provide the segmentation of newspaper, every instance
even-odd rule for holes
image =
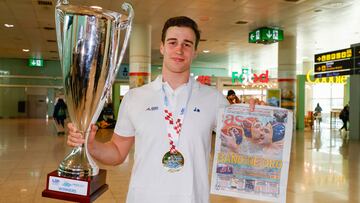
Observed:
[[[249,105],[239,104],[235,104],[222,109],[218,120],[212,176],[211,187],[211,193],[221,195],[258,200],[276,202],[285,202],[287,185],[291,144],[293,117],[292,112],[281,108],[266,106],[256,106],[255,111],[249,112]]]

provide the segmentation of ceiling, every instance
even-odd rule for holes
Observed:
[[[269,45],[255,44],[248,44],[248,33],[259,27],[268,26],[278,27],[284,30],[285,40],[287,36],[296,36],[297,42],[297,62],[312,61],[314,53],[319,53],[346,48],[352,44],[360,42],[360,0],[354,0],[223,0],[130,0],[134,8],[135,16],[135,23],[144,24],[150,24],[152,28],[152,64],[161,65],[161,56],[159,52],[160,39],[162,26],[167,18],[180,15],[186,15],[198,22],[202,37],[198,48],[199,54],[193,65],[201,67],[216,68],[232,68],[242,66],[252,66],[256,68],[272,68],[277,66],[277,43]],[[0,58],[18,58],[41,57],[47,60],[58,60],[56,37],[54,27],[54,10],[55,0],[0,0]],[[108,10],[120,11],[123,0],[69,0],[70,4],[77,5],[100,6]],[[3,24],[13,24],[14,28],[6,28]],[[239,21],[245,21],[247,24],[235,24]],[[203,53],[202,50],[210,50],[210,53]],[[29,52],[23,52],[22,49],[29,49]]]

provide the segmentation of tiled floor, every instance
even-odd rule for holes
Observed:
[[[343,143],[338,130],[331,130],[323,127],[320,131],[297,132],[293,138],[290,169],[287,194],[287,203],[343,203],[347,202],[356,203],[360,202],[360,143],[353,141]],[[51,121],[36,119],[0,119],[0,202],[8,203],[17,202],[64,202],[41,197],[41,192],[45,189],[46,175],[57,168],[59,163],[70,150],[64,142],[65,136],[56,134]],[[99,166],[108,170],[108,178],[109,190],[94,202],[106,203],[115,202],[124,202],[126,195],[132,164],[131,158],[127,163],[117,167]],[[211,203],[257,203],[260,201],[254,201],[211,195]],[[101,140],[107,140],[111,132],[107,131],[97,133],[97,138]]]

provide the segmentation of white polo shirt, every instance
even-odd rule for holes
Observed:
[[[139,88],[132,89],[125,95],[120,106],[117,123],[114,131],[117,135],[126,136],[135,136],[135,148],[134,161],[127,199],[127,203],[205,203],[209,202],[209,185],[208,174],[209,158],[211,147],[211,134],[216,125],[218,109],[228,104],[228,102],[222,94],[214,88],[200,84],[191,77],[189,83],[178,88],[174,91],[165,83],[162,82],[161,75],[156,80]],[[167,87],[165,92],[169,98],[172,109],[179,109],[178,104],[181,104],[187,93],[186,85],[192,84],[191,95],[185,115],[177,149],[181,152],[184,157],[184,166],[179,172],[169,173],[163,168],[162,159],[164,155],[170,148],[163,111],[163,105],[162,86],[164,83]]]

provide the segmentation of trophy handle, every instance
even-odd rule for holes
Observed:
[[[62,37],[63,29],[64,15],[63,11],[61,11],[61,9],[56,8],[62,5],[66,5],[68,4],[68,0],[58,0],[56,5],[55,14],[56,33],[58,48],[58,49],[60,61],[61,64],[62,60],[63,41]]]
[[[119,23],[118,27],[119,31],[125,29],[126,29],[126,31],[123,44],[122,49],[118,58],[118,60],[116,63],[115,69],[113,73],[113,75],[110,81],[110,86],[112,85],[116,78],[117,73],[119,69],[125,53],[129,39],[132,27],[132,23],[134,16],[134,11],[130,3],[124,2],[122,5],[122,9],[128,12],[128,18],[126,21],[122,22]]]

